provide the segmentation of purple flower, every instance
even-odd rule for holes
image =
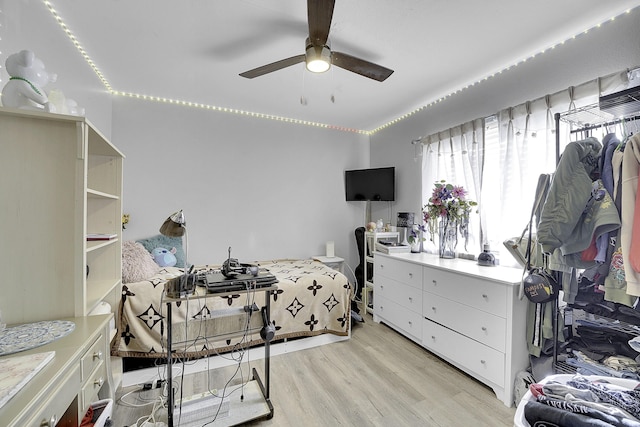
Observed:
[[[465,189],[463,187],[459,186],[454,186],[453,190],[452,191],[453,197],[461,200],[465,200],[464,199],[467,193]]]

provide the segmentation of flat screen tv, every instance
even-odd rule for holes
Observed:
[[[377,168],[353,170],[347,170],[344,175],[345,185],[346,201],[395,201],[395,167],[385,167],[383,168]]]

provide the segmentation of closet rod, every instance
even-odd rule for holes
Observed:
[[[640,119],[640,114],[632,117],[626,117],[603,123],[592,125],[587,124],[587,125],[578,129],[571,130],[570,133],[575,133],[587,131],[603,127],[615,125],[624,122],[628,121],[632,121]]]

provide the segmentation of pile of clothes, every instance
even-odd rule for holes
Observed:
[[[640,427],[640,382],[635,380],[578,375],[561,375],[550,377],[548,381],[531,384],[529,390],[531,395],[529,399],[524,401],[523,416],[530,426],[564,426],[579,427],[583,426],[594,427],[606,426],[625,427]]]
[[[636,379],[640,380],[640,310],[617,303],[601,300],[599,301],[577,301],[569,307],[582,310],[576,313],[587,313],[584,317],[576,319],[573,326],[569,326],[569,330],[576,333],[570,333],[563,345],[564,353],[559,355],[558,361],[568,363],[579,373],[585,375],[602,375]]]

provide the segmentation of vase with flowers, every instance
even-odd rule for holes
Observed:
[[[439,257],[444,258],[455,258],[455,252],[458,241],[459,232],[465,241],[465,249],[468,239],[468,233],[469,215],[473,206],[478,204],[474,201],[466,199],[467,192],[462,186],[458,186],[447,183],[444,179],[439,182],[436,182],[431,196],[428,202],[423,208],[423,216],[431,237],[431,241],[434,241],[435,234],[438,234]]]

